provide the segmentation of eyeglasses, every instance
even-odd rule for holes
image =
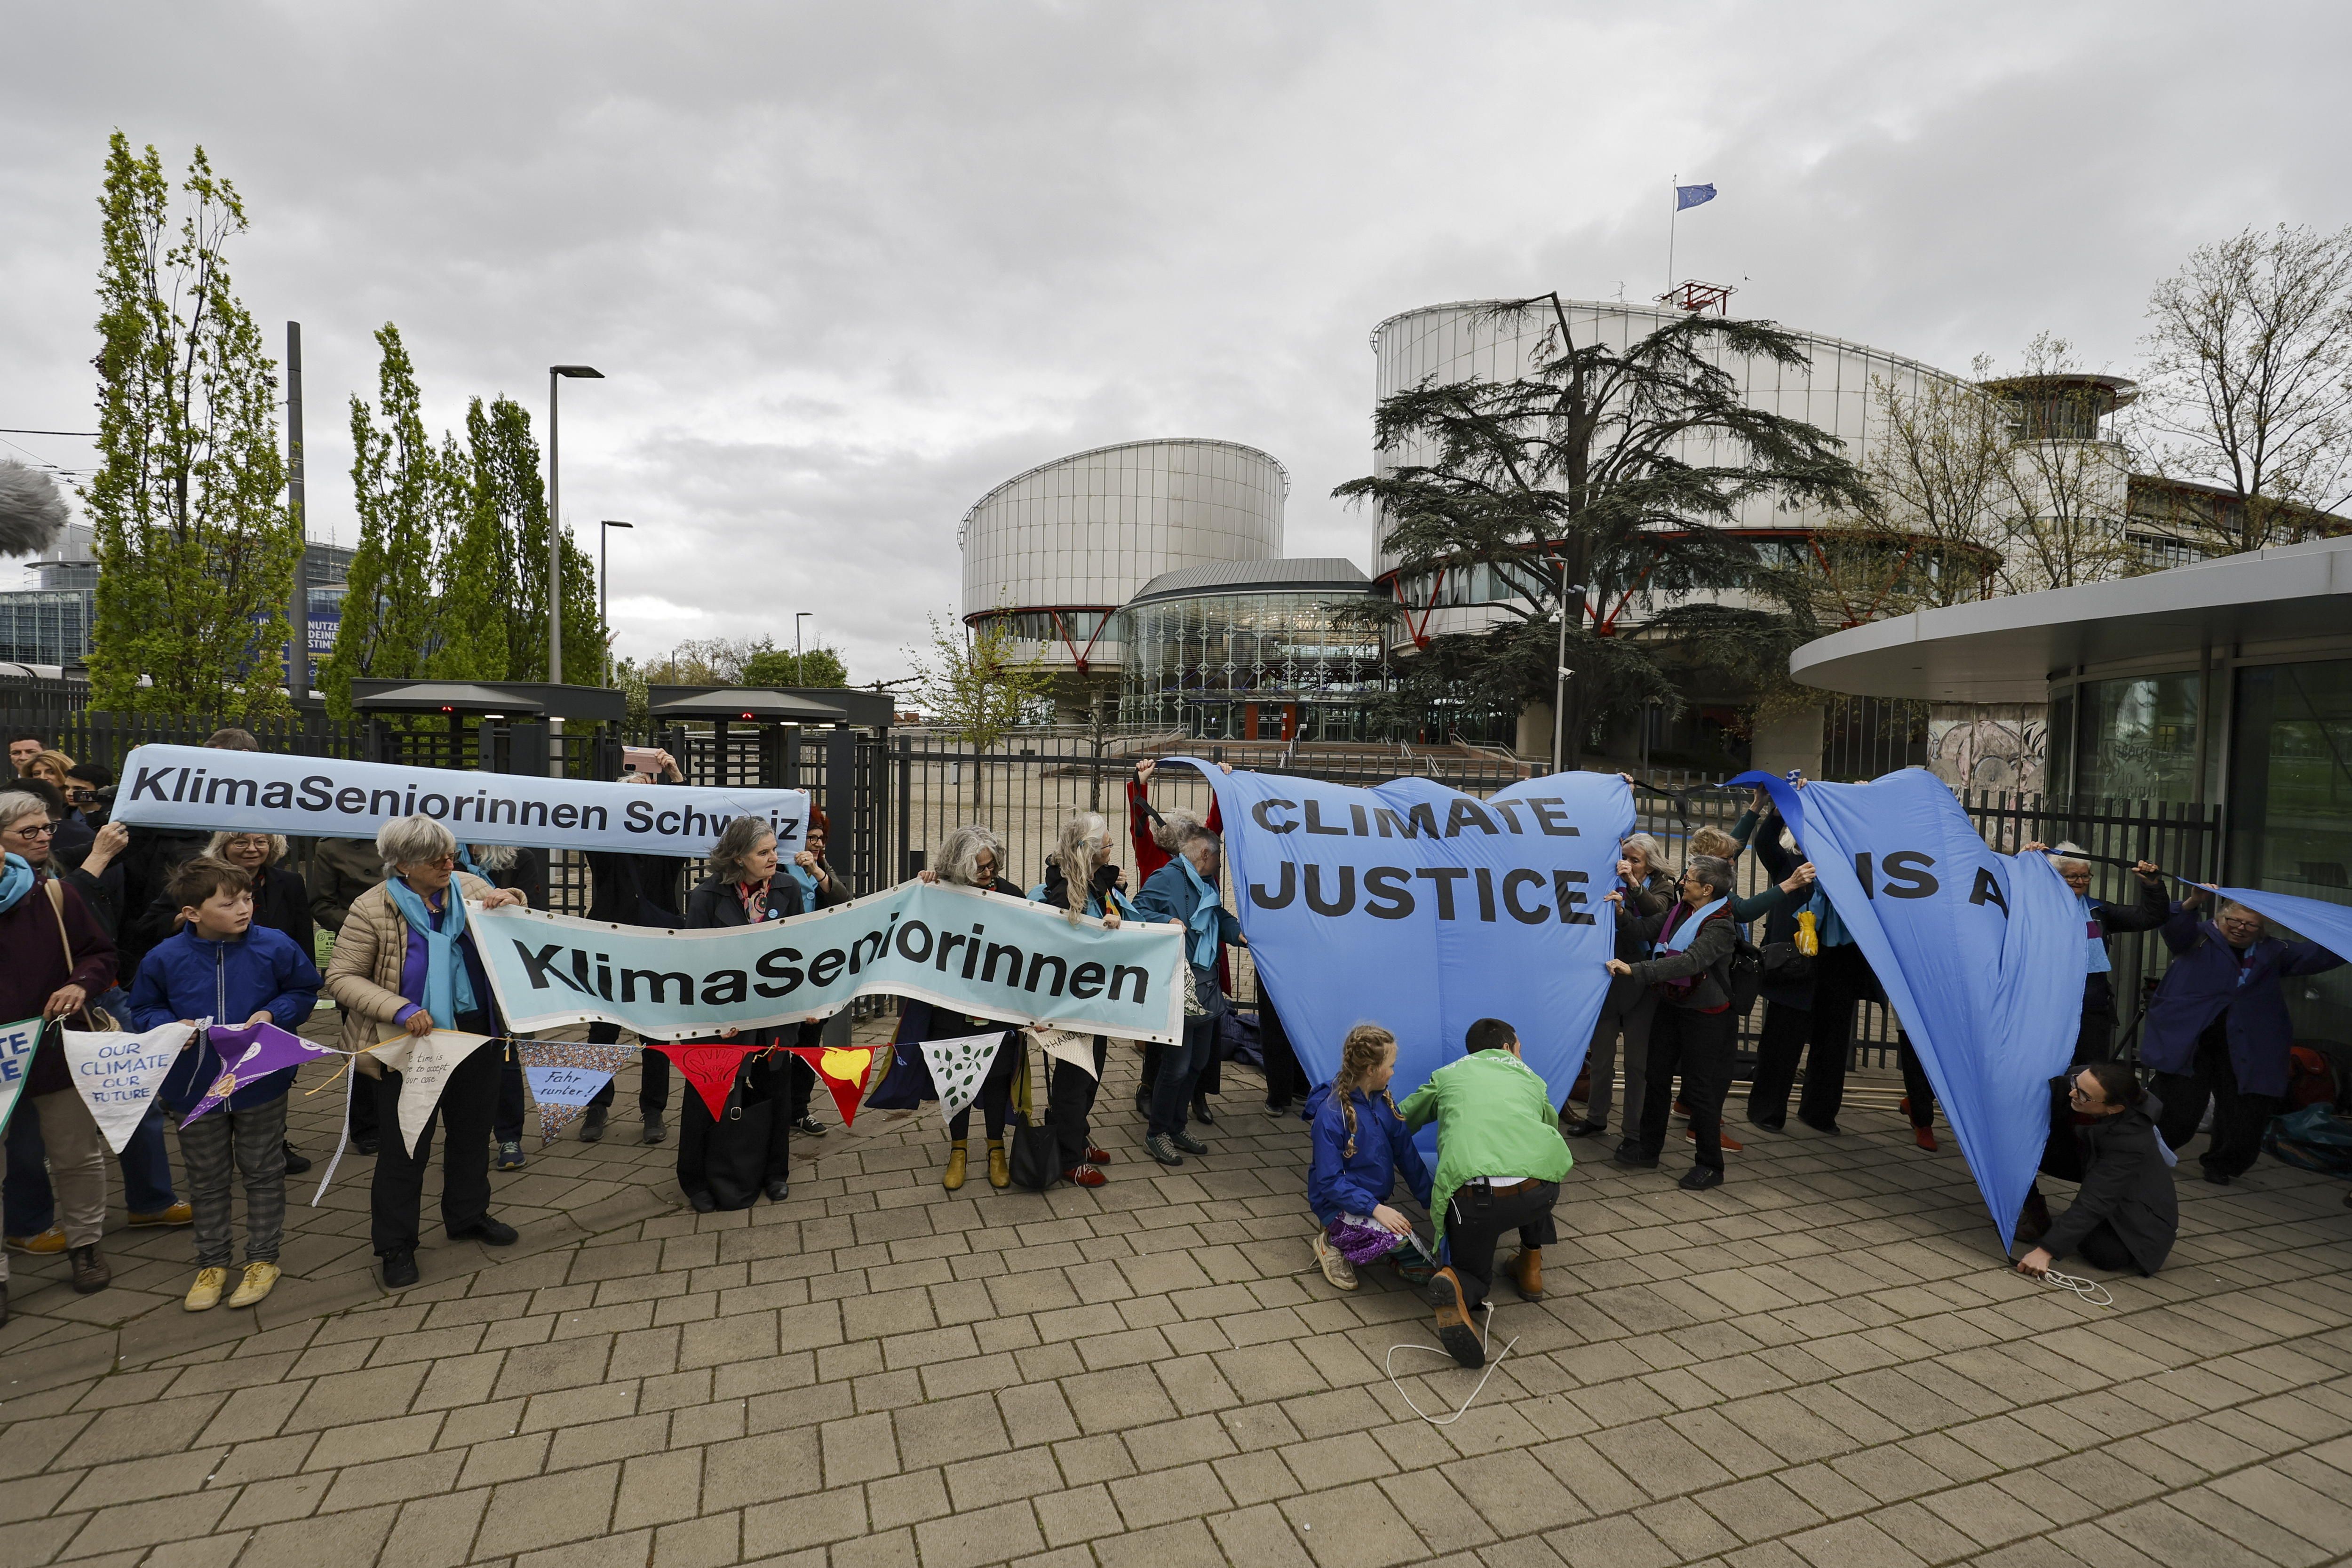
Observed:
[[[445,853],[439,856],[423,858],[409,864],[420,867],[445,868],[454,868],[457,862],[457,858],[454,853]]]
[[[56,832],[54,825],[44,824],[34,826],[11,827],[8,831],[18,837],[28,840],[53,837]]]

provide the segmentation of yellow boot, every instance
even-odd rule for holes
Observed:
[[[1002,1139],[987,1140],[989,1181],[993,1188],[1003,1189],[1010,1185],[1009,1165]]]
[[[958,1139],[950,1143],[950,1152],[943,1179],[943,1187],[949,1191],[958,1190],[965,1184],[967,1166],[967,1147],[965,1140]]]

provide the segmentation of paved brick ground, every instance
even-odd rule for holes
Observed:
[[[95,1299],[71,1298],[50,1262],[18,1268],[20,1320],[0,1333],[0,1568],[62,1562],[217,1568],[332,1563],[703,1568],[742,1563],[969,1568],[1006,1560],[1066,1564],[1591,1564],[1890,1565],[1964,1561],[2036,1565],[2322,1563],[2352,1554],[2352,1221],[2336,1185],[2267,1164],[2236,1188],[2184,1183],[2185,1236],[2170,1269],[2101,1309],[2003,1272],[1957,1154],[1914,1151],[1880,1089],[1862,1093],[1841,1139],[1757,1137],[1717,1193],[1681,1194],[1673,1177],[1580,1163],[1564,1192],[1547,1303],[1502,1307],[1495,1328],[1517,1344],[1458,1422],[1424,1424],[1470,1394],[1475,1377],[1402,1351],[1403,1393],[1382,1372],[1392,1345],[1433,1342],[1417,1300],[1381,1279],[1345,1295],[1307,1269],[1299,1127],[1258,1117],[1251,1074],[1234,1070],[1212,1154],[1171,1173],[1139,1162],[1129,1057],[1115,1060],[1102,1121],[1119,1162],[1099,1192],[939,1191],[937,1121],[870,1116],[812,1146],[786,1205],[698,1218],[663,1190],[667,1149],[566,1143],[498,1184],[524,1256],[429,1244],[421,1287],[387,1299],[364,1274],[362,1161],[302,1226],[276,1313],[184,1315],[185,1236],[144,1234],[117,1248],[124,1283]],[[325,1095],[303,1107],[301,1142],[324,1147]]]

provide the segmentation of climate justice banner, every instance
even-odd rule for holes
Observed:
[[[467,918],[510,1029],[529,1033],[591,1020],[616,1024],[657,1042],[685,1040],[828,1016],[867,992],[911,996],[975,1016],[1165,1043],[1177,1039],[1182,1018],[1182,932],[1173,925],[1128,922],[1116,931],[1027,901],[947,885],[911,882],[833,908],[751,926],[674,931],[622,926],[505,906],[491,910],[469,904]]]
[[[1229,774],[1190,759],[1169,759],[1200,768],[1214,787],[1222,812],[1234,903],[1259,973],[1300,1059],[1318,1084],[1335,1076],[1345,1035],[1356,1023],[1375,1022],[1398,1037],[1401,1092],[1464,1054],[1467,1026],[1483,1016],[1501,1017],[1518,1031],[1525,1058],[1559,1103],[1577,1078],[1610,979],[1603,965],[1613,953],[1615,907],[1601,901],[1614,885],[1620,841],[1634,823],[1631,791],[1617,774],[1574,773],[1522,781],[1484,800],[1412,778],[1368,789],[1237,771]]]
[[[2067,1069],[2078,1032],[2085,967],[2083,920],[2074,895],[2042,854],[1999,855],[1987,847],[1946,784],[1914,767],[1865,784],[1809,784],[1800,791],[1778,776],[1750,772],[1728,782],[1766,787],[1816,871],[1821,888],[1870,963],[1931,1081],[2007,1247],[2050,1131],[2048,1080]]]
[[[416,767],[281,754],[152,744],[134,748],[123,766],[111,819],[130,826],[373,839],[383,823],[420,813],[446,824],[460,842],[689,857],[706,854],[730,820],[747,815],[765,821],[778,833],[780,853],[790,855],[802,845],[808,796],[801,790],[647,786],[520,774]]]

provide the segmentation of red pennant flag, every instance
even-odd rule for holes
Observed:
[[[855,1112],[861,1102],[873,1068],[874,1050],[867,1047],[785,1047],[809,1063],[831,1093],[845,1126],[853,1125]]]
[[[762,1047],[746,1044],[692,1042],[646,1042],[671,1058],[696,1089],[715,1121],[724,1114],[724,1106],[744,1057]]]

